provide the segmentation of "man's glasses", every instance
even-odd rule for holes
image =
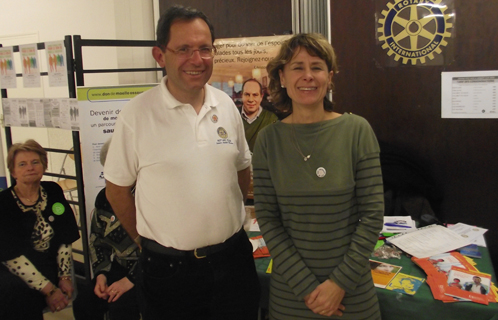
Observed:
[[[166,50],[167,50],[175,54],[178,58],[179,59],[183,60],[190,59],[193,55],[195,51],[198,51],[201,58],[204,59],[210,59],[214,57],[216,50],[214,47],[205,47],[198,49],[194,49],[187,47],[182,48],[175,50],[173,50],[165,46]]]

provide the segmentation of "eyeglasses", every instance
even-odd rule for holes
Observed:
[[[198,49],[193,49],[188,47],[184,47],[176,50],[173,50],[167,47],[165,47],[165,49],[175,54],[180,59],[184,60],[192,58],[193,55],[195,51],[198,51],[201,58],[204,59],[210,59],[214,57],[216,51],[216,47],[205,47]]]

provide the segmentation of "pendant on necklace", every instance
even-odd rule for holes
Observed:
[[[326,175],[326,169],[322,167],[319,167],[316,171],[316,173],[317,177],[322,178]]]
[[[304,157],[304,161],[308,161],[306,160],[310,159],[311,155],[308,155]]]

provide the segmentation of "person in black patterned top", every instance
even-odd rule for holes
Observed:
[[[81,290],[73,306],[73,314],[76,320],[92,320],[103,319],[105,313],[109,311],[110,319],[123,320],[137,320],[141,318],[136,297],[135,280],[135,272],[139,254],[139,247],[129,236],[114,213],[106,197],[104,187],[97,196],[95,203],[95,209],[92,217],[90,241],[90,257],[94,274],[93,285],[85,290]],[[104,165],[111,138],[101,148],[100,158],[102,165]]]
[[[43,309],[47,307],[53,312],[59,311],[67,306],[74,292],[74,288],[71,280],[72,250],[71,244],[79,238],[78,227],[72,210],[65,198],[61,188],[56,182],[40,181],[48,165],[47,153],[35,140],[28,140],[23,143],[16,143],[9,148],[7,163],[10,173],[15,180],[15,185],[0,193],[0,306],[0,320],[19,319],[43,319]]]

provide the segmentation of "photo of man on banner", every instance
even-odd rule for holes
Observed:
[[[276,111],[271,104],[271,99],[268,94],[267,88],[268,84],[268,76],[266,70],[266,65],[277,53],[277,51],[282,42],[290,37],[290,35],[281,35],[279,36],[253,37],[217,39],[214,44],[217,50],[214,60],[214,64],[213,73],[209,81],[209,84],[227,93],[234,101],[242,112],[243,103],[242,88],[244,82],[250,79],[254,79],[261,85],[262,95],[261,105],[263,109],[276,113]]]
[[[290,37],[290,35],[281,35],[279,36],[253,37],[217,39],[214,43],[217,49],[214,59],[213,73],[208,83],[228,94],[239,109],[243,120],[246,138],[252,154],[258,131],[284,117],[273,105],[267,89],[269,80],[266,68],[267,64],[277,53],[281,43]],[[247,205],[252,204],[253,194],[252,174],[249,188]]]

